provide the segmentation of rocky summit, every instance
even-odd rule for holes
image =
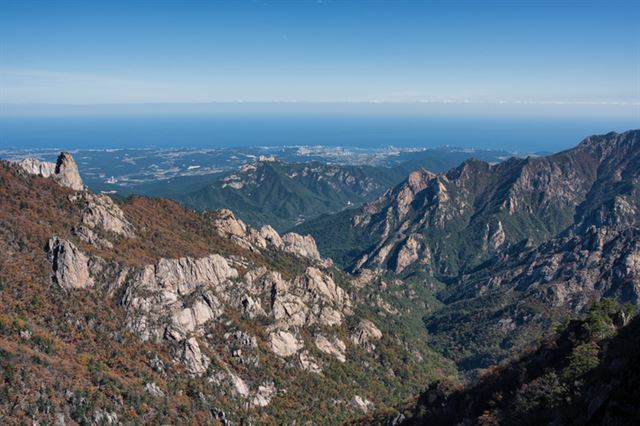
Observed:
[[[589,137],[572,149],[545,157],[514,158],[493,164],[470,159],[442,174],[419,168],[367,205],[315,218],[282,234],[270,225],[252,227],[227,208],[199,213],[170,200],[135,196],[123,199],[92,191],[84,185],[72,156],[62,152],[56,164],[30,159],[0,163],[0,292],[4,306],[0,318],[0,370],[5,378],[0,393],[0,418],[10,424],[27,417],[40,424],[194,423],[199,424],[334,424],[344,422],[402,424],[508,424],[520,416],[550,424],[592,424],[612,418],[633,419],[633,403],[620,393],[636,384],[636,374],[620,375],[620,365],[632,372],[634,359],[620,348],[637,346],[635,314],[640,303],[640,130]],[[260,168],[279,167],[276,158],[262,158],[225,183],[234,190],[259,187]]]

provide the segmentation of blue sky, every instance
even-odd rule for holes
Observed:
[[[276,102],[463,103],[480,104],[593,106],[600,109],[617,108],[637,115],[640,103],[640,1],[439,1],[350,2],[342,1],[248,1],[244,2],[158,1],[117,2],[3,0],[0,4],[0,103],[105,104],[119,103],[206,102]]]

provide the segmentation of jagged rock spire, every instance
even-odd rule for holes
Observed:
[[[55,170],[55,179],[62,185],[78,191],[83,190],[84,186],[78,170],[77,165],[71,154],[67,152],[61,152],[57,160]]]

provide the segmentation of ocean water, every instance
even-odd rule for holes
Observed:
[[[447,146],[507,150],[513,152],[553,152],[572,147],[588,135],[640,128],[640,120],[607,118],[599,119],[590,118],[490,117],[476,117],[374,116],[352,115],[284,116],[138,115],[126,116],[110,115],[106,116],[80,116],[0,117],[0,149],[26,149],[46,148],[79,149],[134,148],[173,148],[318,145],[370,148],[390,146],[404,147],[411,146],[433,148]]]

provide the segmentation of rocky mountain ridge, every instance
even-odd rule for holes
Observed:
[[[0,227],[5,236],[0,281],[8,309],[0,322],[0,346],[9,360],[20,356],[14,345],[33,351],[35,342],[54,341],[77,349],[60,353],[54,348],[46,355],[50,361],[79,369],[76,375],[87,374],[78,360],[67,357],[89,344],[93,347],[88,380],[106,380],[104,374],[93,370],[96,365],[111,378],[112,388],[78,389],[78,383],[61,380],[51,389],[63,386],[70,399],[53,403],[53,411],[34,411],[34,418],[51,420],[53,416],[75,422],[120,422],[131,402],[121,401],[105,405],[100,398],[114,398],[111,392],[131,382],[131,393],[146,396],[145,416],[176,421],[184,415],[173,406],[183,399],[181,385],[185,381],[200,390],[190,397],[201,408],[193,408],[189,418],[247,420],[260,418],[289,419],[285,406],[305,403],[304,389],[310,381],[327,390],[341,410],[335,411],[323,405],[310,410],[307,416],[335,421],[397,398],[385,388],[389,380],[402,386],[401,378],[381,374],[430,357],[435,363],[417,375],[405,392],[424,379],[452,367],[420,344],[416,347],[400,334],[387,334],[392,317],[363,315],[367,307],[348,275],[332,267],[332,261],[321,257],[312,237],[290,233],[281,236],[269,225],[256,230],[235,217],[229,209],[200,215],[167,201],[136,197],[120,203],[103,194],[94,194],[79,185],[72,187],[25,162],[14,165],[3,163],[0,184],[3,206]],[[133,347],[147,347],[146,368],[135,362],[129,368],[113,363],[104,351],[131,352]],[[23,403],[14,404],[9,413],[23,413],[37,394],[28,391]],[[23,306],[29,306],[37,300],[27,321],[18,318]],[[33,385],[24,380],[10,382],[29,390]],[[39,334],[38,341],[15,336]],[[32,361],[24,361],[21,368],[36,368]],[[160,401],[173,407],[162,414]],[[82,398],[92,402],[79,412]],[[125,371],[136,371],[126,379],[119,377]],[[73,331],[77,326],[84,330],[79,334]],[[54,366],[47,375],[60,371]]]
[[[444,174],[437,175],[424,171],[413,172],[405,182],[365,207],[354,219],[355,226],[380,235],[380,242],[371,250],[356,260],[355,267],[387,267],[397,272],[401,272],[419,259],[436,274],[451,275],[474,266],[490,257],[500,249],[527,239],[535,243],[556,235],[576,222],[586,226],[598,217],[594,211],[590,221],[586,216],[589,203],[593,205],[598,193],[605,194],[603,187],[637,185],[640,137],[637,131],[627,133],[588,138],[575,148],[549,157],[514,159],[494,165],[470,160]],[[625,198],[633,194],[618,195],[608,202],[617,205],[610,207],[633,217],[633,222],[638,213]],[[455,246],[454,234],[466,233],[470,247]],[[454,250],[444,249],[443,244],[454,245]]]
[[[638,210],[634,207],[638,177],[638,131],[590,137],[575,148],[551,156],[509,160],[493,165],[475,160],[468,160],[445,173],[437,174],[422,169],[412,172],[407,180],[352,214],[351,226],[357,228],[354,232],[374,236],[372,247],[362,247],[362,252],[352,258],[351,267],[356,271],[362,268],[381,268],[400,273],[408,269],[421,269],[438,276],[455,276],[478,265],[498,252],[527,239],[533,245],[555,236],[576,223],[583,222],[583,228],[594,222],[601,223],[607,214],[590,210],[591,206],[611,209],[627,216],[627,222],[635,223]],[[316,236],[321,248],[328,245],[320,231],[316,233],[311,223],[300,227]],[[604,196],[613,196],[610,200],[599,202]]]
[[[362,274],[388,275],[402,279],[419,281],[436,288],[435,293],[442,306],[424,318],[430,344],[465,370],[488,367],[540,337],[554,321],[574,315],[604,296],[640,306],[637,244],[640,216],[640,130],[588,137],[575,148],[547,157],[509,160],[493,165],[471,159],[443,174],[420,170],[412,172],[406,181],[360,209],[319,222],[317,234],[312,222],[297,228],[316,236],[321,253],[329,246],[342,247],[350,251],[351,269]],[[328,223],[335,223],[340,229],[332,233],[324,231]],[[359,251],[349,245],[352,241],[360,242]]]
[[[286,163],[273,158],[264,158],[252,163],[245,164],[237,171],[225,175],[217,181],[200,189],[191,191],[179,197],[180,201],[189,206],[198,209],[230,208],[238,212],[250,222],[257,225],[267,223],[280,230],[286,230],[295,224],[324,212],[338,211],[351,205],[358,205],[380,194],[385,188],[401,179],[402,173],[394,169],[381,167],[333,165],[314,163]]]

